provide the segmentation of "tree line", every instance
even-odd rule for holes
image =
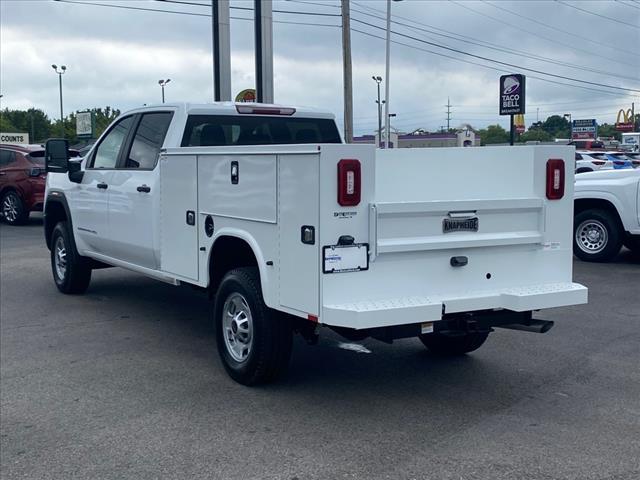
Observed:
[[[557,138],[567,139],[571,139],[571,124],[565,117],[558,115],[552,115],[545,120],[533,123],[525,133],[516,135],[516,142],[539,141],[552,141]],[[481,137],[482,145],[509,143],[510,139],[510,133],[498,124],[476,131]],[[621,132],[617,131],[614,124],[605,123],[598,126],[597,132],[599,137],[612,137],[619,141],[621,140]],[[636,124],[640,124],[640,114],[635,115]]]
[[[0,132],[12,132],[29,133],[30,143],[43,143],[49,138],[64,136],[72,145],[85,142],[76,136],[76,111],[65,117],[63,122],[50,119],[42,109],[31,108],[27,110],[11,110],[6,108],[0,112]],[[93,108],[88,110],[93,112],[95,120],[94,138],[98,137],[107,127],[121,113],[119,109],[108,106],[104,108]]]

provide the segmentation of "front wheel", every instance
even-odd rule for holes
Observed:
[[[90,282],[91,276],[91,268],[87,259],[79,255],[71,239],[71,234],[68,229],[67,222],[59,222],[55,227],[52,233],[51,240],[51,264],[54,280],[57,287],[62,293],[69,294],[80,294],[85,292]]]
[[[24,224],[28,220],[29,214],[24,203],[18,194],[14,191],[7,191],[2,197],[1,204],[2,214],[6,222],[11,225],[19,225]]]
[[[575,215],[574,222],[574,229],[573,250],[575,255],[583,261],[598,262],[604,262],[612,260],[619,252],[622,245],[622,231],[616,218],[607,210],[594,209],[592,210],[585,210]]]
[[[444,356],[451,356],[462,355],[480,348],[487,339],[489,332],[460,332],[457,334],[444,334],[436,332],[420,335],[419,338],[426,347],[434,354]]]
[[[217,292],[214,310],[215,328],[219,354],[226,371],[236,381],[245,385],[254,385],[273,381],[285,371],[288,365],[291,353],[293,332],[290,320],[286,316],[268,308],[263,299],[257,268],[245,267],[231,270],[224,277]]]

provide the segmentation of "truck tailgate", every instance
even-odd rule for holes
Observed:
[[[586,302],[586,288],[572,282],[573,149],[569,147],[526,147],[399,149],[377,151],[375,162],[375,190],[366,203],[366,214],[354,221],[367,229],[363,235],[357,228],[353,235],[357,243],[369,243],[369,264],[367,270],[323,275],[323,322],[356,328],[364,328],[442,319],[442,314],[488,309],[531,310]],[[563,160],[565,167],[564,195],[559,199],[547,199],[547,163],[549,159]],[[326,242],[346,234],[345,223],[329,222],[323,228],[345,230],[329,232]]]

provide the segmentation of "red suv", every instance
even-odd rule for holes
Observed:
[[[46,176],[44,165],[44,147],[37,145],[0,145],[0,213],[6,222],[13,225],[21,224],[26,222],[31,211],[41,211],[43,206]]]

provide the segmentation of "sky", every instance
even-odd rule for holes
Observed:
[[[615,123],[618,110],[636,104],[636,112],[640,111],[640,0],[562,1],[445,1],[405,0],[391,3],[393,12],[389,103],[393,127],[407,133],[419,127],[433,132],[446,125],[447,100],[451,105],[451,128],[467,123],[478,129],[497,123],[508,129],[508,117],[498,116],[498,79],[501,74],[520,73],[527,75],[527,125],[555,114],[571,114],[573,119],[596,118],[599,123]],[[64,113],[107,105],[124,110],[161,101],[158,79],[172,79],[165,89],[167,101],[209,102],[213,99],[210,0],[0,0],[0,107],[14,109],[41,108],[52,118],[59,118],[58,78],[50,65],[67,65],[63,81]],[[343,124],[342,55],[339,0],[273,0],[273,26],[275,103],[301,105],[331,110]],[[376,84],[371,77],[385,74],[385,0],[351,0],[354,125],[355,134],[372,134],[377,127]],[[232,94],[254,86],[253,0],[231,0]],[[166,10],[179,13],[154,12],[149,9]]]

